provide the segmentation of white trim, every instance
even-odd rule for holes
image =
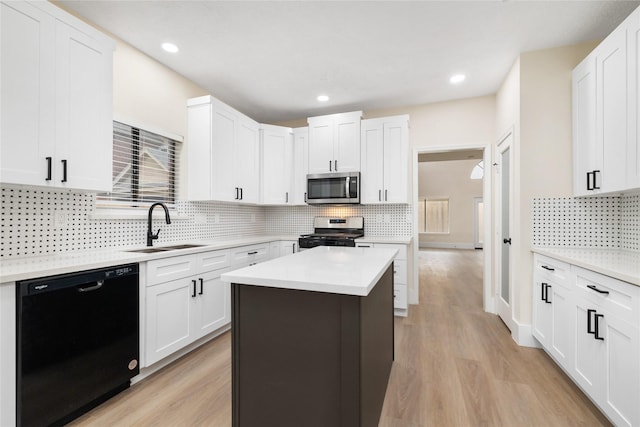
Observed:
[[[478,212],[478,207],[480,203],[484,204],[483,197],[479,197],[475,196],[477,197],[473,197],[473,215],[474,219],[473,222],[474,248],[481,249],[483,248],[483,242],[480,241],[479,236]]]
[[[422,248],[448,249],[475,249],[473,243],[458,243],[436,242],[420,242],[419,247]]]
[[[515,318],[511,318],[514,326],[511,332],[511,335],[515,342],[520,346],[538,348],[542,348],[540,344],[534,337],[532,331],[532,325],[519,323]]]
[[[129,126],[133,127],[153,133],[176,141],[184,144],[184,136],[179,135],[168,131],[157,128],[157,127],[145,124],[135,119],[130,118],[119,114],[114,112],[113,120]]]

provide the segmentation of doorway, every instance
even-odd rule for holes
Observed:
[[[476,159],[482,160],[485,165],[491,165],[491,145],[469,145],[465,146],[423,147],[414,148],[413,159],[413,178],[414,232],[414,277],[418,277],[418,255],[420,244],[420,219],[425,217],[420,215],[420,195],[418,190],[419,184],[418,171],[421,160],[430,159],[466,160],[473,153]],[[482,241],[483,252],[482,256],[483,262],[483,308],[486,312],[495,313],[494,295],[492,291],[492,258],[491,253],[492,241],[483,236],[491,236],[491,205],[492,195],[491,183],[492,177],[490,173],[485,173],[482,179],[482,202],[483,211],[478,222],[479,228],[483,231],[474,233],[483,237]],[[450,244],[449,248],[460,248],[473,249],[475,245],[474,239],[472,236],[464,246],[459,246],[454,243]],[[466,199],[466,208],[470,214],[475,210],[475,202],[472,196]],[[412,304],[418,303],[418,294],[412,297]],[[474,222],[471,217],[469,223]]]

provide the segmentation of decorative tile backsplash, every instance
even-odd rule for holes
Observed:
[[[533,203],[533,245],[547,247],[580,247],[617,248],[635,251],[640,251],[640,194],[618,196],[579,198],[534,198]]]
[[[47,190],[15,186],[3,186],[1,192],[0,257],[4,258],[51,254],[70,251],[129,246],[144,246],[146,242],[147,223],[146,218],[134,219],[97,219],[92,217],[95,212],[95,194],[79,193],[62,190]],[[379,236],[411,235],[412,226],[411,207],[407,205],[389,205],[342,207],[275,207],[253,206],[214,202],[184,202],[177,203],[177,211],[170,225],[166,225],[162,219],[154,219],[154,229],[161,228],[158,243],[200,240],[208,241],[265,234],[277,234],[296,235],[313,232],[313,217],[318,215],[337,216],[360,215],[365,216],[365,228],[368,235]]]

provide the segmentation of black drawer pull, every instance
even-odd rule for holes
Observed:
[[[246,254],[250,255],[254,255],[258,253],[258,251],[251,251],[253,252],[249,252]]]
[[[50,181],[52,178],[52,157],[46,157],[47,167],[47,176],[45,179],[46,181]]]
[[[61,160],[63,167],[63,176],[61,182],[63,183],[67,182],[67,161],[68,160],[64,159],[62,160]]]
[[[545,265],[540,266],[544,269],[548,270],[549,271],[555,271],[555,269],[547,266]]]
[[[550,304],[553,303],[549,300],[548,291],[552,286],[547,283],[542,282],[543,295],[542,300],[546,303]]]
[[[192,298],[195,298],[196,296],[196,280],[192,280],[193,287]]]
[[[200,284],[200,288],[199,295],[203,295],[203,278],[199,278]]]
[[[587,289],[588,288],[592,290],[601,294],[609,294],[609,291],[602,290],[598,289],[595,285],[587,285]]]

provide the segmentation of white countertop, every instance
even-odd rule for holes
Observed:
[[[639,286],[640,286],[640,253],[617,249],[566,248],[544,247],[534,247],[531,251],[543,255],[605,275]]]
[[[145,254],[126,251],[132,249],[142,249],[146,247],[133,247],[114,248],[85,251],[73,251],[47,255],[18,258],[13,258],[0,260],[0,283],[4,283],[62,274],[123,264],[150,261],[150,260],[236,247],[282,240],[297,240],[297,236],[263,235],[259,236],[239,238],[215,241],[199,241],[177,242],[178,243],[191,243],[204,245],[200,247]],[[171,246],[171,243],[153,245],[156,247]]]
[[[361,296],[367,296],[390,265],[397,253],[397,249],[379,248],[353,248],[320,246],[312,249],[278,258],[252,266],[222,274],[221,279],[228,282],[278,288],[332,293]]]

